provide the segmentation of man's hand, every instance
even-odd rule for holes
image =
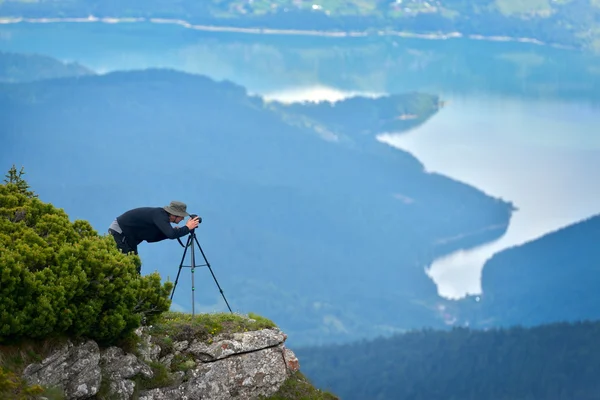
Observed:
[[[192,219],[191,218],[186,222],[186,226],[191,230],[195,229],[198,225],[199,224],[199,220],[197,216],[196,218]]]

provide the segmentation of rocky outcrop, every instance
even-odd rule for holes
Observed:
[[[22,375],[29,383],[61,388],[67,399],[102,399],[129,400],[135,396],[141,400],[186,399],[251,399],[274,394],[291,373],[299,370],[299,363],[294,353],[284,345],[287,336],[277,328],[240,333],[218,335],[205,342],[192,337],[185,337],[169,343],[168,353],[150,336],[144,327],[136,330],[139,340],[135,354],[114,346],[102,349],[92,340],[79,343],[69,341],[40,362],[26,367]]]
[[[97,344],[93,341],[88,341],[78,345],[68,342],[38,364],[29,365],[24,371],[23,375],[29,382],[51,387],[55,386],[63,388],[68,399],[86,399],[97,393],[101,383],[101,371],[99,366],[101,355]]]

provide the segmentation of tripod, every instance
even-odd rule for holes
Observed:
[[[194,242],[198,247],[206,264],[198,265],[208,267],[215,282],[230,312],[233,313],[225,296],[223,291],[220,286],[204,253],[198,241],[195,233],[195,229],[193,229],[188,236],[187,242],[185,246],[183,244],[178,238],[179,243],[184,247],[184,250],[178,272],[171,295],[171,300],[172,300],[179,278],[182,268],[186,267],[191,269],[192,297],[192,316],[195,316],[195,299],[194,272],[196,267],[195,262],[195,253]],[[191,259],[191,265],[187,266],[183,265],[188,248],[190,249]]]

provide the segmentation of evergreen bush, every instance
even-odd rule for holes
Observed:
[[[173,283],[162,284],[158,273],[140,277],[137,271],[141,264],[139,257],[121,254],[110,235],[100,236],[87,221],[79,220],[71,222],[64,210],[56,208],[51,204],[42,202],[23,178],[23,169],[19,173],[13,165],[0,189],[0,343],[28,338],[39,339],[66,334],[75,337],[87,337],[106,344],[114,343],[142,324],[142,320],[151,323],[170,307],[169,296]]]

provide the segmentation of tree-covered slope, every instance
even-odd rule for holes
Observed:
[[[600,310],[598,306],[600,299],[598,288],[600,284],[600,216],[596,216],[568,226],[527,243],[499,252],[486,262],[482,275],[482,295],[477,303],[470,299],[466,299],[463,305],[464,319],[475,325],[483,327],[521,325],[529,326],[560,321],[575,321],[585,319],[600,319]]]
[[[444,400],[451,399],[474,400],[482,399],[501,400],[551,399],[560,400],[591,400],[600,397],[600,382],[597,378],[597,371],[600,364],[600,322],[580,322],[571,324],[561,323],[530,328],[495,329],[484,331],[456,328],[449,332],[435,331],[419,331],[398,335],[390,338],[359,342],[341,346],[295,349],[296,353],[303,362],[303,370],[318,387],[331,389],[343,399],[351,400],[368,399]]]
[[[113,219],[127,209],[142,206],[161,206],[176,198],[187,202],[190,210],[204,216],[199,235],[232,308],[270,314],[299,343],[333,341],[374,335],[415,326],[444,326],[434,307],[439,300],[434,285],[421,268],[436,256],[460,247],[471,246],[500,236],[506,227],[512,207],[469,186],[423,170],[422,165],[408,153],[398,151],[342,124],[298,107],[287,110],[249,95],[238,85],[174,71],[151,70],[3,85],[0,90],[0,118],[7,123],[0,159],[24,165],[41,193],[76,217],[88,219],[98,231],[106,230]],[[401,121],[405,127],[420,123],[436,113],[437,97],[417,94],[410,96],[391,96],[372,103],[348,101],[348,112],[373,123],[393,118],[398,111],[420,115],[416,120]],[[174,279],[183,252],[178,243],[141,244],[142,272],[158,271]],[[218,310],[224,307],[210,279],[205,276],[197,281],[197,302]],[[190,281],[180,280],[174,299],[177,306],[189,308]],[[331,131],[338,139],[323,138],[323,130]],[[420,96],[428,101],[407,102]],[[493,225],[498,229],[481,232]]]

